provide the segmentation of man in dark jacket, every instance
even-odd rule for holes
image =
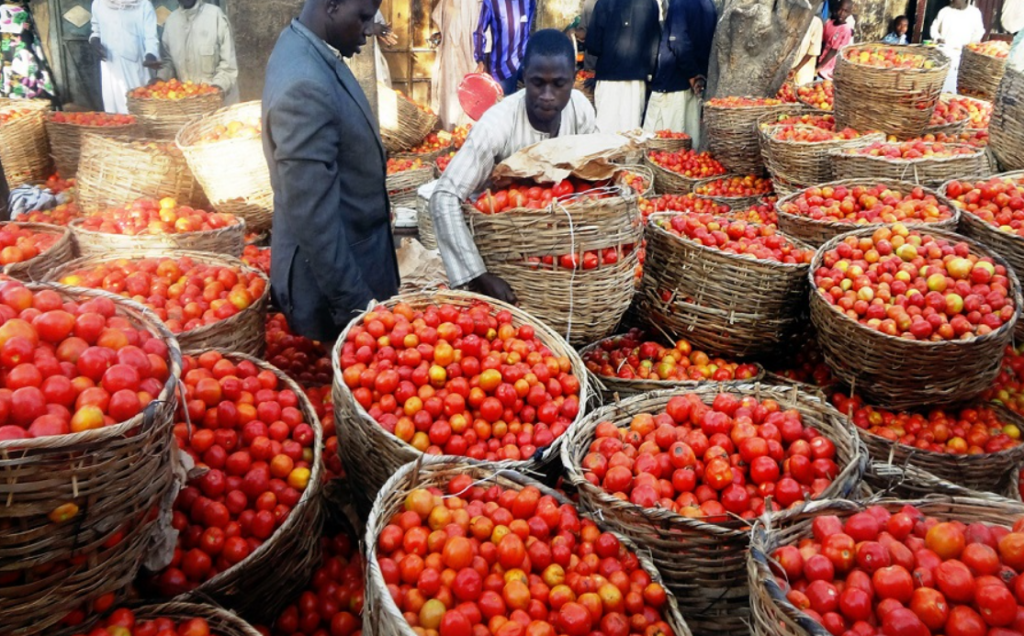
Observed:
[[[342,58],[354,55],[367,41],[380,0],[307,0],[299,17],[283,30],[268,63],[263,100],[263,143],[274,192],[275,213],[272,240],[271,278],[273,298],[298,334],[329,342],[373,300],[385,300],[397,292],[399,280],[386,186],[386,160],[376,121],[363,91]]]
[[[699,145],[700,121],[700,99],[704,89],[717,17],[713,0],[670,0],[660,42],[657,65],[651,85],[651,95],[648,105],[644,125],[646,131],[670,130],[690,134],[695,147]]]
[[[586,51],[597,58],[595,76],[597,80],[594,97],[598,129],[602,132],[613,133],[640,128],[646,97],[646,83],[654,70],[661,30],[659,5],[656,0],[598,0],[586,34],[584,44]]]

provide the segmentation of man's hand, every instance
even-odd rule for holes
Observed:
[[[91,47],[100,60],[107,61],[107,56],[106,49],[99,38],[92,38],[89,42]]]
[[[478,74],[482,74],[486,73],[486,67],[483,61],[479,61],[481,62],[478,62],[474,72]]]
[[[471,291],[485,295],[508,304],[514,305],[518,304],[518,299],[508,283],[498,276],[488,273],[484,273],[469,283],[468,287]]]
[[[372,34],[388,46],[393,46],[397,44],[398,39],[388,24],[373,23]]]
[[[147,54],[143,62],[143,66],[148,69],[157,70],[161,69],[163,65],[162,61],[157,59],[153,54]]]

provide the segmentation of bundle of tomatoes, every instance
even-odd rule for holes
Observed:
[[[973,129],[986,129],[988,128],[993,107],[991,102],[958,96],[954,96],[942,100],[942,102],[948,104],[949,109],[953,110],[966,112],[965,116],[960,117],[960,119],[968,119],[967,127]]]
[[[137,259],[120,259],[73,272],[61,278],[59,282],[64,285],[100,289],[129,298],[152,309],[173,333],[180,333],[229,318],[249,308],[263,296],[267,288],[267,279],[254,271],[234,266],[209,265],[197,262],[187,255],[179,258],[166,257]]]
[[[324,536],[321,540],[323,556],[321,565],[315,572],[307,589],[302,592],[297,601],[286,607],[277,618],[272,629],[256,625],[257,630],[266,636],[357,636],[361,634],[362,624],[361,614],[364,602],[364,577],[362,556],[353,540],[344,532],[331,537]]]
[[[1005,266],[994,263],[991,257],[978,257],[967,244],[910,231],[900,223],[890,227],[879,228],[871,236],[846,238],[833,249],[824,252],[820,265],[814,273],[814,282],[820,297],[850,318],[883,334],[924,341],[965,340],[996,331],[1014,317],[1016,310],[1009,289],[1010,284]]]
[[[619,179],[622,184],[630,188],[638,194],[642,194],[648,190],[651,186],[646,177],[640,174],[627,170],[623,170],[620,174]]]
[[[793,90],[793,85],[787,81],[782,86],[776,94],[775,98],[784,103],[795,103],[798,101]]]
[[[27,261],[43,253],[55,244],[60,237],[61,234],[37,232],[17,224],[10,223],[0,225],[0,265],[5,265]]]
[[[827,114],[821,114],[805,113],[800,115],[790,115],[786,114],[779,117],[777,121],[761,124],[762,128],[770,128],[774,126],[810,126],[824,130],[831,131],[835,131],[835,121],[834,116]]]
[[[100,112],[75,112],[57,111],[48,114],[48,120],[54,123],[79,125],[80,126],[97,127],[128,126],[136,123],[135,117],[131,115]]]
[[[832,635],[854,634],[858,636],[929,636],[934,633],[953,636],[1007,636],[1024,631],[1024,558],[1024,523],[1018,521],[1010,532],[1007,528],[980,522],[967,523],[930,517],[908,504],[894,513],[880,506],[872,506],[843,520],[833,515],[816,516],[811,525],[812,534],[795,545],[785,545],[773,551],[771,565],[778,584],[795,607],[825,627]]]
[[[648,153],[648,159],[657,166],[691,179],[702,179],[727,173],[723,165],[706,152],[698,153],[692,150],[670,152],[656,151]]]
[[[905,47],[894,46],[890,47],[884,47],[862,48],[854,46],[844,50],[842,54],[845,59],[851,63],[878,68],[897,69],[930,69],[934,67],[935,62],[923,55],[906,51]]]
[[[834,86],[832,80],[825,80],[818,82],[814,82],[808,85],[798,87],[797,94],[799,101],[809,105],[820,110],[828,111],[832,111],[834,107]]]
[[[368,313],[360,324],[351,325],[339,355],[344,381],[357,403],[388,432],[422,452],[463,456],[481,460],[527,460],[559,438],[580,414],[580,379],[573,375],[569,358],[555,356],[537,337],[532,325],[514,326],[509,311],[496,311],[483,301],[467,308],[444,304],[417,310],[402,302],[391,308],[379,307]]]
[[[171,523],[179,535],[171,564],[151,581],[162,596],[170,597],[188,591],[244,560],[275,533],[296,506],[308,486],[314,466],[315,423],[307,422],[295,393],[282,385],[272,370],[262,370],[250,361],[232,362],[217,352],[206,352],[196,358],[185,355],[182,378],[184,387],[174,432],[179,448],[191,457],[198,472],[178,494]]]
[[[675,235],[695,242],[703,246],[727,253],[783,263],[800,264],[810,263],[814,255],[813,250],[800,248],[771,226],[730,219],[702,213],[684,213],[661,218],[656,221],[658,226]]]
[[[451,144],[451,136],[445,132],[440,133],[436,132],[431,132],[417,145],[407,152],[417,154],[426,154],[440,150],[443,148],[448,148]]]
[[[889,224],[904,221],[930,223],[951,219],[954,213],[930,192],[919,186],[915,186],[907,193],[883,184],[873,186],[861,185],[850,186],[842,185],[832,185],[815,186],[802,191],[799,196],[781,206],[782,212],[815,220],[847,222],[852,224],[881,223]]]
[[[377,561],[391,599],[415,631],[443,636],[472,636],[486,632],[498,636],[587,636],[596,632],[612,636],[673,636],[662,610],[668,610],[666,590],[641,567],[638,558],[612,534],[602,532],[591,519],[581,519],[572,505],[559,505],[554,498],[529,485],[518,492],[498,486],[477,485],[469,475],[459,475],[447,484],[446,492],[436,488],[414,490],[406,497],[405,510],[395,514],[377,537]]]
[[[82,211],[74,200],[69,202],[60,204],[53,208],[48,210],[36,210],[24,215],[18,217],[19,222],[39,223],[66,226],[72,221],[83,216]]]
[[[195,618],[184,620],[180,620],[164,617],[148,620],[138,619],[133,610],[119,607],[87,633],[83,632],[74,636],[218,636],[218,632],[212,630],[207,620],[203,618]]]
[[[760,202],[752,205],[746,209],[730,213],[729,218],[747,221],[749,223],[756,223],[771,226],[778,226],[778,217],[775,208],[776,196],[767,196],[762,198]]]
[[[968,44],[967,48],[973,52],[999,59],[1004,59],[1008,57],[1010,47],[1008,43],[1004,41],[994,40],[984,42]]]
[[[929,126],[939,126],[957,123],[969,118],[968,111],[960,101],[947,100],[940,100],[936,104],[931,118],[929,122]]]
[[[936,408],[926,412],[894,412],[866,405],[859,396],[851,396],[838,392],[830,397],[836,408],[849,417],[856,426],[880,437],[925,451],[956,455],[995,453],[1017,446],[1020,442],[1022,432],[1016,424],[1004,418],[992,408],[983,404],[955,409]]]
[[[994,401],[1020,414],[1024,414],[1024,343],[1015,347],[1011,344],[1006,347],[1000,371],[990,388],[982,395],[983,399]]]
[[[650,200],[640,199],[639,205],[645,220],[652,212],[699,212],[720,215],[728,213],[730,209],[728,205],[720,204],[710,199],[700,198],[692,193],[683,195],[677,194],[664,194]]]
[[[987,128],[983,129],[977,129],[969,128],[958,133],[951,134],[947,133],[927,134],[922,136],[921,139],[927,142],[962,143],[973,145],[977,147],[987,147],[989,139],[989,133]],[[895,139],[889,139],[889,141],[895,141]]]
[[[235,225],[239,222],[235,215],[223,213],[213,213],[178,204],[174,198],[155,199],[141,198],[126,206],[111,208],[84,218],[79,227],[85,230],[104,233],[134,236],[139,235],[163,235],[216,230]]]
[[[161,80],[148,85],[139,86],[129,92],[129,97],[140,99],[181,100],[206,95],[211,95],[219,93],[220,89],[210,84],[188,81],[182,82],[175,78],[166,81]]]
[[[465,143],[472,128],[472,123],[460,126],[456,126],[451,133],[453,147],[456,151],[462,148]]]
[[[24,108],[7,108],[0,111],[0,125],[2,125],[21,119],[36,112],[35,110]]]
[[[738,176],[724,177],[696,186],[693,193],[698,196],[731,198],[736,197],[749,197],[763,195],[768,195],[774,192],[772,180],[749,175],[745,176]]]
[[[283,314],[276,313],[268,315],[266,322],[266,348],[265,359],[273,365],[287,374],[304,387],[319,386],[330,384],[333,374],[329,348],[321,343],[292,333]]]
[[[798,410],[785,410],[775,400],[721,393],[707,406],[698,395],[690,393],[671,397],[662,412],[636,414],[627,427],[620,428],[610,421],[601,422],[582,464],[585,479],[614,496],[644,508],[661,507],[687,517],[702,517],[712,522],[725,521],[729,513],[749,519],[822,495],[839,473],[834,442],[806,424]]]
[[[435,161],[438,170],[442,173],[446,170],[451,161],[455,156],[456,152],[451,152],[447,154],[439,156]]]
[[[114,425],[132,418],[159,396],[169,376],[167,344],[146,331],[135,328],[125,317],[116,314],[116,305],[108,298],[96,298],[82,302],[66,301],[53,290],[31,291],[19,282],[0,282],[0,367],[4,384],[0,391],[0,441],[76,433]]]
[[[1024,237],[1024,180],[1004,177],[993,177],[985,181],[951,181],[946,188],[946,196],[952,199],[962,209],[1004,232]]]
[[[708,106],[722,108],[743,108],[782,105],[782,103],[779,99],[771,98],[760,98],[733,96],[711,98],[707,103]]]
[[[784,378],[794,381],[817,386],[826,386],[833,382],[833,378],[831,370],[825,362],[821,349],[817,342],[816,337],[811,336],[804,339],[802,344],[796,351],[791,360],[787,360],[784,365],[776,366],[769,366],[768,370]]]
[[[200,139],[200,143],[215,143],[221,141],[240,139],[259,139],[262,131],[262,122],[258,116],[247,119],[246,121],[232,120],[222,124],[218,124],[203,134]]]
[[[628,333],[603,340],[583,355],[583,360],[588,370],[597,375],[628,380],[635,379],[646,379],[668,381],[727,381],[754,378],[759,373],[755,364],[731,362],[696,349],[686,339],[680,339],[671,348],[645,338],[645,334],[640,329],[632,329]]]
[[[476,210],[484,214],[495,214],[520,209],[546,209],[554,200],[566,205],[582,198],[592,199],[605,198],[613,194],[608,189],[610,182],[606,180],[591,182],[572,177],[549,186],[537,185],[531,182],[521,182],[495,192],[488,190],[472,202]]]
[[[244,247],[241,259],[245,264],[258,270],[269,276],[271,263],[271,248],[267,247],[263,248],[252,244],[248,244]]]
[[[412,170],[419,170],[427,167],[421,159],[388,158],[386,166],[386,175],[393,175]]]
[[[896,160],[904,159],[909,160],[927,158],[949,157],[976,153],[977,149],[961,145],[951,145],[940,142],[928,142],[921,140],[912,140],[905,142],[874,142],[865,146],[843,149],[844,154],[867,156],[876,156]]]
[[[659,130],[655,132],[655,138],[660,139],[670,139],[681,140],[688,139],[691,137],[684,132],[674,131],[665,129],[663,130]]]
[[[818,126],[802,125],[790,125],[779,125],[774,128],[771,134],[772,139],[779,141],[786,141],[810,143],[856,139],[862,135],[852,128],[847,127],[837,131],[830,131]]]

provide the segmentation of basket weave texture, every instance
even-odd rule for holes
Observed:
[[[841,149],[861,147],[877,141],[885,141],[885,136],[881,133],[868,133],[854,139],[841,139],[819,142],[802,142],[778,139],[773,136],[773,132],[770,128],[762,137],[762,150],[766,164],[773,180],[777,179],[794,184],[809,186],[833,180],[833,171],[829,162],[830,153]]]
[[[476,480],[490,482],[502,488],[519,491],[528,486],[536,487],[543,496],[551,496],[561,505],[573,505],[564,494],[499,464],[468,465],[453,456],[423,457],[419,461],[402,466],[388,481],[377,496],[367,524],[364,542],[366,547],[366,609],[364,613],[364,630],[376,636],[414,636],[415,632],[396,605],[387,588],[377,557],[378,537],[393,515],[402,510],[407,496],[413,489],[435,487],[445,489],[451,479],[459,475],[468,474]],[[693,636],[672,595],[667,589],[666,602],[661,610],[663,618],[675,636]],[[625,548],[636,554],[641,568],[657,583],[662,584],[664,579],[644,550],[628,537],[616,535]],[[609,526],[597,518],[599,526]]]
[[[419,241],[428,249],[438,249],[435,231],[433,227],[433,221],[429,206],[429,199],[422,197],[417,193],[416,197],[417,227]]]
[[[47,136],[44,119],[51,102],[44,100],[13,100],[0,105],[0,116],[17,111],[30,111],[25,114],[0,125],[0,161],[9,188],[14,188],[30,181],[42,181],[49,177],[51,172],[50,148]]]
[[[222,107],[224,97],[222,92],[211,94],[197,95],[180,99],[139,98],[129,94],[126,99],[129,113],[135,116],[147,135],[153,139],[174,140],[179,131],[187,124],[193,120],[213,112]]]
[[[852,47],[861,50],[882,50],[894,48],[887,44],[851,44],[839,52],[834,75],[835,110],[838,128],[849,127],[859,130],[879,130],[904,138],[918,137],[929,124],[934,108],[940,97],[944,81],[950,65],[948,58],[936,48],[921,46],[899,46],[900,51],[924,56],[935,65],[930,69],[905,69],[879,68],[851,62],[845,56]]]
[[[259,636],[260,632],[251,625],[235,614],[226,610],[208,604],[173,602],[143,606],[133,610],[137,619],[148,620],[164,617],[170,618],[178,622],[194,618],[201,618],[206,619],[212,633],[222,636]]]
[[[824,254],[835,247],[846,236],[869,237],[875,229],[868,227],[832,239],[819,249],[809,270],[811,319],[818,333],[825,360],[836,376],[872,404],[891,409],[905,409],[967,401],[984,391],[998,374],[1006,345],[1011,341],[1022,308],[1021,287],[1016,275],[1003,258],[982,244],[951,232],[930,227],[918,230],[923,234],[953,242],[967,242],[972,254],[991,257],[995,263],[1005,266],[1010,283],[1009,293],[1016,310],[1013,319],[993,332],[964,341],[919,341],[887,335],[859,323],[825,301],[820,292],[815,289],[814,272],[821,264]]]
[[[105,233],[82,228],[83,219],[75,219],[69,225],[74,241],[76,253],[84,257],[89,256],[104,257],[124,251],[155,250],[185,250],[218,253],[238,257],[243,252],[246,229],[244,221],[240,219],[235,224],[213,230],[168,234],[153,234],[131,235]]]
[[[654,327],[673,338],[686,338],[696,347],[731,357],[742,358],[755,357],[775,352],[799,332],[805,307],[807,265],[781,263],[726,253],[673,234],[657,225],[657,221],[675,216],[672,212],[651,214],[646,228],[647,256],[641,291],[642,311]],[[787,237],[800,248],[811,249],[806,245]]]
[[[78,171],[83,135],[91,133],[131,137],[137,129],[137,124],[98,127],[66,122],[55,122],[48,116],[45,121],[45,126],[56,171],[65,179],[75,177]]]
[[[759,203],[763,198],[772,194],[772,192],[747,196],[730,197],[726,196],[718,196],[698,193],[697,189],[702,186],[707,185],[720,180],[727,180],[742,175],[725,174],[697,181],[694,185],[694,194],[697,198],[702,199],[710,200],[721,205],[727,206],[732,210],[744,210]]]
[[[698,179],[686,177],[663,167],[653,162],[645,152],[643,159],[643,164],[650,168],[653,175],[655,191],[659,194],[687,194],[691,192]]]
[[[660,151],[671,152],[684,151],[692,149],[692,139],[688,138],[661,138],[655,137],[644,142],[644,152]]]
[[[692,391],[662,391],[639,395],[591,412],[581,426],[573,430],[562,449],[562,459],[570,483],[576,487],[582,507],[648,550],[692,628],[699,634],[725,633],[739,636],[748,634],[749,609],[747,597],[746,556],[750,535],[749,521],[737,519],[716,523],[688,517],[660,508],[644,509],[628,501],[620,500],[585,478],[582,463],[600,423],[609,420],[620,428],[627,427],[636,414],[661,412],[672,396],[693,392],[708,406],[719,393],[777,400],[783,408],[798,410],[807,426],[812,426],[836,444],[836,462],[842,471],[823,493],[826,498],[849,496],[858,487],[867,463],[867,455],[847,420],[825,402],[794,389],[758,384],[733,386],[705,386]],[[802,515],[802,506],[772,515],[773,522],[785,526]]]
[[[188,257],[196,263],[214,266],[237,268],[244,272],[256,274],[267,281],[265,293],[245,309],[228,318],[177,334],[177,339],[183,351],[199,351],[215,349],[257,356],[261,355],[265,347],[265,323],[270,300],[269,283],[265,274],[248,266],[236,258],[219,253],[166,249],[156,249],[144,250],[137,249],[116,252],[112,254],[85,256],[63,264],[51,270],[45,280],[58,284],[61,279],[79,271],[103,265],[117,265],[123,262],[151,259]]]
[[[951,147],[972,149],[970,154],[941,157],[924,157],[916,159],[896,159],[884,157],[853,154],[841,149],[830,152],[828,157],[835,180],[848,180],[855,179],[868,180],[877,179],[901,181],[922,185],[931,188],[935,188],[948,181],[963,175],[984,175],[989,173],[990,167],[983,148],[979,148],[965,144],[950,144]]]
[[[148,331],[168,345],[170,375],[161,392],[142,413],[120,424],[67,435],[0,442],[0,508],[5,522],[0,532],[0,571],[25,571],[22,582],[0,584],[0,607],[5,633],[20,635],[46,633],[68,613],[106,593],[121,590],[133,580],[147,551],[158,507],[175,486],[172,463],[177,452],[173,436],[175,393],[181,371],[181,355],[176,339],[148,309],[103,291],[69,289],[47,284],[29,284],[32,291],[53,290],[66,300],[111,299],[118,315],[126,317],[136,328]],[[56,525],[47,516],[60,505],[77,504],[79,511],[72,519]],[[110,546],[103,546],[122,530],[124,538]],[[63,568],[45,568],[75,559]]]
[[[386,176],[386,187],[392,208],[402,207],[409,208],[416,208],[417,188],[433,180],[433,166],[426,165],[422,168],[409,170]]]
[[[352,321],[339,338],[332,354],[334,368],[333,395],[335,421],[345,423],[339,430],[339,454],[347,469],[357,501],[364,505],[371,503],[386,481],[402,466],[422,456],[420,452],[385,430],[354,399],[351,391],[344,383],[340,366],[340,351],[351,328],[364,320],[366,313]],[[580,413],[569,430],[583,419],[584,405],[588,404],[591,394],[588,376],[579,355],[553,331],[519,308],[471,293],[456,291],[440,291],[433,294],[420,293],[397,296],[383,304],[389,308],[403,301],[418,310],[432,305],[449,304],[460,308],[469,307],[481,301],[487,302],[496,311],[508,310],[512,315],[512,324],[517,327],[526,324],[534,326],[537,338],[557,356],[567,356],[571,362],[572,372],[580,381]],[[501,463],[504,467],[526,470],[540,470],[557,459],[564,434],[531,460]]]
[[[398,92],[379,84],[378,102],[381,138],[388,153],[397,153],[406,151],[417,145],[432,131],[437,127],[438,119],[436,114],[424,110]]]
[[[94,213],[108,208],[127,204],[139,198],[174,198],[179,204],[200,207],[205,197],[199,184],[194,177],[183,156],[172,146],[159,142],[108,137],[87,132],[83,137],[77,180],[78,200],[81,207],[86,213]]]
[[[9,264],[3,267],[3,274],[25,282],[43,280],[50,270],[72,259],[73,244],[70,230],[65,227],[39,223],[19,223],[10,224],[40,234],[50,234],[59,236],[55,243],[35,257],[26,261]]]
[[[964,94],[989,100],[994,99],[998,91],[1000,83],[1007,67],[1007,58],[1002,59],[976,52],[965,46],[962,50],[960,64],[957,77],[957,90]]]
[[[1007,67],[994,101],[989,127],[989,147],[1004,170],[1024,170],[1024,72],[1011,67]]]
[[[176,143],[213,207],[218,212],[229,213],[244,219],[251,232],[261,232],[271,228],[274,203],[268,167],[264,157],[261,137],[229,139],[213,142],[203,142],[201,138],[217,127],[235,121],[242,122],[261,121],[261,101],[251,101],[223,108],[185,125],[177,134]]]
[[[765,167],[759,150],[757,124],[764,116],[786,110],[791,106],[786,104],[762,106],[730,107],[715,106],[708,103],[704,105],[704,122],[706,126],[710,152],[730,173],[764,175]]]

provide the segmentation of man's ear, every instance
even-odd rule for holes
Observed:
[[[341,5],[343,0],[324,0],[326,14],[333,17]]]

